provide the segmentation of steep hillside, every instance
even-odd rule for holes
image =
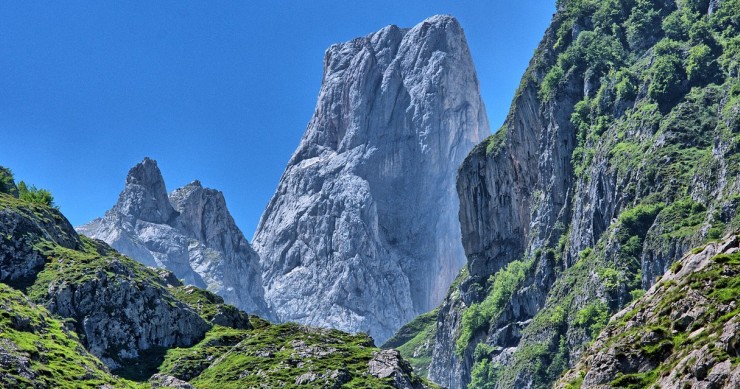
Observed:
[[[184,285],[168,270],[147,267],[119,253],[103,242],[78,235],[63,215],[44,197],[20,198],[8,169],[0,169],[0,299],[0,385],[17,388],[77,387],[156,387],[203,388],[280,387],[298,385],[309,387],[353,387],[424,388],[429,387],[394,350],[380,350],[374,347],[372,338],[364,334],[352,335],[335,330],[326,330],[291,324],[274,325],[224,303],[224,299],[208,291]]]
[[[204,187],[197,180],[168,194],[163,178],[156,161],[146,158],[142,162],[130,169],[117,204],[103,216],[77,228],[78,233],[104,241],[120,252],[146,265],[168,269],[188,284],[209,290],[221,296],[230,304],[254,314],[270,317],[264,300],[259,259],[235,223],[227,208],[223,194],[216,190]]]
[[[330,47],[325,54],[323,80],[315,111],[299,145],[288,164],[275,193],[261,219],[252,242],[262,261],[266,300],[280,321],[294,321],[355,332],[365,330],[381,343],[418,314],[431,310],[440,302],[465,259],[461,244],[455,178],[456,168],[474,145],[490,134],[474,68],[462,28],[452,16],[431,16],[410,30],[391,25],[375,33]]]
[[[688,387],[729,388],[740,388],[740,308],[737,304],[740,293],[740,249],[737,236],[733,235],[721,242],[709,244],[675,263],[669,270],[645,295],[629,305],[610,320],[609,324],[583,353],[578,363],[556,384],[557,388],[580,387],[595,388],[620,387],[635,388],[639,387],[680,388]]]
[[[77,335],[67,327],[63,321],[53,318],[45,308],[36,305],[20,292],[0,283],[0,382],[0,386],[11,388],[98,388],[105,384],[117,387],[134,387],[136,383],[126,381],[110,374],[102,363],[85,349],[79,341]]]
[[[604,327],[608,318],[636,298],[688,250],[740,228],[740,80],[740,2],[736,0],[711,1],[631,0],[562,0],[514,98],[509,116],[499,131],[472,151],[460,168],[458,182],[462,238],[468,262],[459,284],[452,287],[439,310],[429,375],[435,382],[451,387],[546,388],[577,361],[586,344]]]

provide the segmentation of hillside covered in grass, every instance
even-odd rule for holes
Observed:
[[[146,267],[119,253],[103,242],[78,235],[63,215],[53,205],[51,196],[24,197],[17,187],[9,170],[2,167],[0,171],[0,371],[0,384],[13,388],[146,387],[214,388],[273,387],[383,387],[424,388],[429,387],[394,350],[378,350],[369,336],[363,334],[353,335],[334,330],[324,330],[290,323],[275,325],[225,304],[222,298],[208,291],[185,285],[167,270]]]
[[[561,378],[556,387],[561,388],[586,387],[590,388],[603,387],[632,388],[655,387],[664,388],[693,387],[740,388],[740,307],[736,304],[740,293],[740,250],[738,236],[732,235],[722,241],[698,248],[674,265],[647,293],[614,316],[592,344],[584,352],[577,364]]]

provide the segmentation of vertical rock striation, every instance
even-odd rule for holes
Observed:
[[[450,16],[433,16],[411,29],[389,26],[373,34],[329,47],[325,55],[323,81],[316,109],[299,146],[289,162],[276,191],[260,221],[253,243],[262,261],[266,300],[279,319],[352,331],[367,331],[381,342],[416,315],[432,309],[440,301],[465,259],[460,237],[455,179],[456,168],[473,146],[490,133],[472,61],[461,26]]]
[[[249,312],[269,317],[263,297],[258,257],[236,225],[228,210],[222,193],[216,190],[202,187],[200,181],[195,181],[168,194],[156,161],[146,158],[129,171],[124,189],[119,197],[118,203],[101,218],[77,228],[78,232],[106,242],[119,251],[149,266],[167,268],[186,283],[207,289],[223,297],[226,302]]]

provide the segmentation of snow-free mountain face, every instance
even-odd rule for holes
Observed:
[[[324,75],[316,109],[301,142],[290,161],[256,231],[253,244],[262,261],[265,298],[278,319],[354,331],[367,331],[380,343],[416,315],[435,308],[465,261],[460,232],[455,176],[458,166],[473,146],[490,133],[476,74],[462,28],[452,16],[433,16],[409,30],[390,25],[373,34],[329,47],[324,58]]]
[[[248,312],[269,316],[264,303],[258,258],[228,212],[222,192],[204,187],[197,180],[168,194],[156,161],[147,158],[130,170],[118,202],[104,217],[77,228],[78,232],[104,241],[123,253],[149,266],[167,268],[186,283],[207,289],[222,296],[226,301]]]

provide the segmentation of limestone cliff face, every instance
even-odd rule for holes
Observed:
[[[471,148],[490,132],[479,93],[478,82],[462,29],[453,17],[435,15],[409,30],[390,25],[374,34],[330,47],[325,54],[323,82],[314,114],[300,144],[289,163],[257,229],[253,244],[262,259],[265,297],[279,319],[355,331],[367,331],[381,342],[416,315],[432,308],[440,301],[465,259],[460,240],[457,197],[454,182],[456,168]]]
[[[118,202],[103,218],[95,220],[76,229],[81,233],[108,243],[119,251],[149,266],[166,268],[187,283],[209,290],[223,297],[226,302],[249,312],[269,317],[263,297],[259,264],[257,256],[235,223],[228,210],[222,192],[203,187],[197,180],[168,194],[160,171],[155,161],[148,158],[130,170]]]
[[[440,306],[428,377],[447,387],[547,388],[578,360],[587,343],[597,336],[609,317],[653,285],[688,250],[740,227],[740,170],[737,165],[740,106],[737,91],[737,61],[726,37],[738,36],[737,3],[727,1],[687,3],[665,0],[590,3],[563,1],[526,72],[504,125],[497,133],[472,150],[460,167],[457,186],[460,197],[460,221],[467,266]],[[697,71],[688,52],[697,46],[716,47],[715,51],[706,48],[706,66]],[[672,29],[672,19],[691,14],[694,19],[680,30]],[[702,40],[691,30],[703,28],[709,26]]]

